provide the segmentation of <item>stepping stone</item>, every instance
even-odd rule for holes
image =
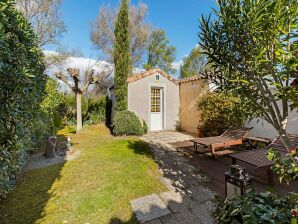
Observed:
[[[143,223],[151,221],[167,215],[171,213],[167,208],[167,207],[163,201],[161,200],[159,196],[155,194],[152,194],[148,196],[133,200],[130,202],[134,213],[135,213],[137,220],[141,223]]]
[[[154,220],[147,223],[148,224],[163,224],[159,221],[161,220],[156,219],[158,220]]]
[[[168,191],[170,192],[166,192],[160,193],[161,200],[162,199],[170,210],[174,213],[178,213],[184,211],[189,210],[195,206],[197,205],[186,195],[183,195],[180,193],[172,191]]]

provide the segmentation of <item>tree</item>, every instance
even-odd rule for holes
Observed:
[[[66,31],[65,25],[61,18],[61,0],[16,0],[16,6],[31,23],[36,33],[41,47],[52,44],[58,44],[58,39],[62,33]]]
[[[44,113],[47,114],[50,120],[50,127],[52,130],[53,135],[55,135],[57,131],[57,129],[61,127],[61,120],[58,113],[59,112],[59,108],[63,100],[63,96],[59,91],[59,84],[56,80],[49,78],[46,85],[45,92],[46,90],[46,95],[41,104],[41,108]]]
[[[56,73],[55,76],[62,81],[73,91],[76,96],[77,112],[77,131],[81,130],[83,125],[82,122],[82,95],[87,91],[89,86],[92,84],[97,84],[101,82],[107,77],[111,74],[112,71],[107,71],[109,72],[104,71],[100,73],[96,74],[94,70],[87,70],[85,73],[85,80],[84,85],[80,85],[82,81],[80,79],[80,73],[79,69],[72,68],[68,68],[67,71],[71,81],[69,81],[69,78],[64,73],[60,72]]]
[[[120,9],[117,18],[115,26],[115,35],[114,54],[113,52],[114,57],[115,75],[114,79],[115,87],[115,95],[116,101],[115,110],[120,111],[127,110],[127,85],[126,80],[127,82],[128,75],[132,74],[132,70],[130,49],[130,45],[129,26],[128,4],[126,0],[122,0]]]
[[[220,88],[218,89],[233,91],[235,95],[246,98],[247,106],[247,110],[257,112],[256,116],[263,118],[277,130],[284,144],[288,151],[288,157],[297,175],[298,171],[298,159],[292,155],[293,149],[286,132],[286,127],[288,120],[289,107],[291,103],[291,99],[293,95],[297,94],[298,88],[291,88],[291,81],[296,75],[298,61],[294,54],[297,50],[298,14],[298,5],[296,0],[263,0],[255,1],[233,0],[219,0],[219,10],[215,10],[216,19],[212,23],[210,15],[208,18],[202,17],[200,27],[202,31],[200,35],[201,42],[201,46],[213,65],[214,71],[205,75]]]
[[[102,51],[107,57],[107,61],[113,61],[114,56],[113,58],[115,39],[115,33],[114,35],[116,17],[118,16],[119,9],[112,8],[108,6],[102,6],[96,19],[91,26],[91,40],[96,48]],[[142,60],[146,49],[149,34],[151,29],[149,24],[145,20],[147,13],[147,5],[141,3],[136,6],[129,6],[129,25],[130,47],[130,52],[132,56],[132,62],[134,66],[138,66]]]
[[[0,142],[0,197],[4,197],[13,186],[18,178],[18,174],[21,168],[26,162],[28,157],[28,153],[38,146],[42,140],[42,130],[39,130],[35,125],[36,118],[40,110],[40,104],[44,95],[46,80],[44,61],[44,56],[38,45],[36,36],[32,28],[26,19],[15,9],[13,0],[1,0],[0,6],[0,81]]]
[[[174,61],[176,57],[176,48],[173,46],[169,45],[169,41],[167,37],[166,36],[165,31],[159,29],[153,31],[150,36],[147,51],[147,62],[143,65],[146,70],[157,67],[163,70],[168,73],[176,73],[175,69],[172,68],[172,64]]]
[[[208,65],[208,59],[206,55],[202,54],[202,50],[200,47],[196,47],[191,51],[190,55],[184,58],[183,61],[183,62],[180,68],[180,78],[184,78],[193,76],[204,72],[208,68],[207,63]]]

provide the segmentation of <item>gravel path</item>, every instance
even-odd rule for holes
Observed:
[[[208,188],[209,179],[201,174],[198,167],[192,166],[187,159],[182,156],[175,148],[169,144],[172,143],[191,139],[193,136],[188,135],[176,132],[157,132],[145,135],[142,139],[150,144],[156,160],[159,165],[161,173],[163,174],[161,181],[169,188],[168,192],[161,193],[159,196],[171,212],[170,214],[154,220],[148,223],[177,224],[210,224],[215,222],[210,212],[214,209],[214,203],[215,193]]]

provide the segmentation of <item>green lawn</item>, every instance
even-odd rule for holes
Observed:
[[[100,125],[87,128],[85,131],[77,135],[70,134],[75,150],[80,150],[80,156],[74,160],[62,164],[36,170],[29,172],[23,179],[15,190],[7,196],[9,197],[0,203],[0,222],[4,224],[48,223],[52,224],[57,223],[93,223],[97,224],[106,223],[134,223],[129,203],[130,200],[156,192],[166,191],[165,187],[158,181],[159,174],[157,166],[153,159],[147,144],[135,138],[115,138],[110,135],[108,129]]]

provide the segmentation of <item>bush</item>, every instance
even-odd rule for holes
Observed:
[[[100,96],[102,97],[90,98],[83,100],[83,103],[86,109],[83,112],[83,119],[84,123],[89,124],[107,123],[107,120],[109,120],[109,118],[107,118],[107,116],[109,109],[108,110],[109,102],[108,104],[109,99],[105,96]]]
[[[144,134],[144,129],[142,124],[140,120],[135,114],[135,113],[128,111],[119,111],[115,112],[113,123],[113,134],[117,136],[129,135],[133,135],[140,136]]]
[[[290,223],[291,217],[291,210],[297,208],[298,199],[297,201],[297,195],[285,196],[277,196],[271,193],[262,193],[258,194],[254,192],[252,192],[247,195],[248,196],[236,198],[232,200],[226,200],[219,203],[215,211],[214,210],[214,215],[218,223],[224,224],[228,224],[232,223],[236,224],[245,223],[258,224],[273,223],[286,224]]]
[[[143,124],[142,122],[143,128],[143,134],[147,134],[148,132],[148,127],[145,121],[143,119]]]
[[[216,136],[221,134],[227,129],[233,127],[237,127],[242,126],[246,119],[245,112],[241,108],[241,103],[239,98],[231,95],[232,94],[216,93],[208,93],[202,97],[198,102],[198,108],[201,112],[201,120],[199,126],[201,132],[203,136]]]
[[[38,45],[36,36],[32,28],[26,19],[15,8],[13,0],[2,0],[0,3],[0,90],[0,103],[1,107],[0,114],[0,197],[4,197],[15,185],[20,170],[27,160],[28,153],[39,145],[43,137],[43,131],[39,130],[37,118],[40,113],[40,104],[44,95],[46,80],[44,61],[44,56]]]
[[[55,135],[58,130],[63,127],[63,116],[61,115],[61,111],[60,109],[63,103],[64,97],[64,96],[59,90],[59,83],[55,80],[50,78],[47,80],[46,89],[45,87],[46,95],[41,104],[41,108],[43,112],[47,117],[48,122],[48,126],[51,130],[52,134]]]

